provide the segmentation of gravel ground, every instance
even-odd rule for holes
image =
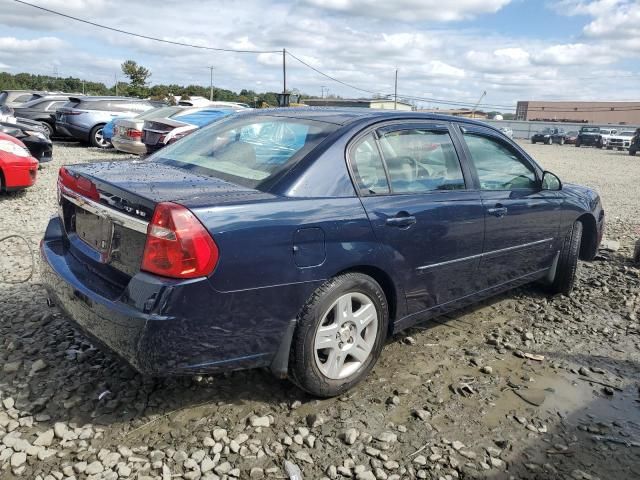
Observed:
[[[49,217],[55,213],[55,183],[59,165],[130,157],[59,142],[54,149],[54,161],[40,171],[37,185],[23,193],[0,195],[2,235],[18,234],[29,238],[29,246],[14,238],[0,243],[0,478],[58,479],[216,479],[301,478],[286,470],[286,461],[301,469],[305,479],[467,479],[471,478],[590,479],[640,478],[640,343],[638,317],[640,306],[640,269],[629,260],[640,224],[639,198],[640,160],[618,152],[563,146],[524,145],[544,166],[564,179],[598,188],[608,215],[608,237],[621,245],[616,251],[602,250],[594,263],[580,265],[577,289],[571,297],[548,298],[537,286],[522,288],[407,331],[390,340],[368,380],[343,397],[319,401],[260,370],[201,378],[156,379],[142,378],[116,358],[97,349],[54,308],[49,308],[37,274],[30,278],[29,247],[35,250]],[[27,281],[13,286],[4,282]]]

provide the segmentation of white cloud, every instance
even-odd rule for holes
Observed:
[[[307,3],[322,9],[345,13],[352,15],[376,17],[384,20],[393,19],[414,22],[429,20],[430,21],[448,22],[471,18],[478,15],[496,12],[511,2],[511,0],[460,0],[445,2],[438,0],[399,0],[391,1],[369,0],[303,0]]]
[[[602,65],[614,63],[619,59],[620,52],[611,50],[605,46],[597,46],[580,43],[574,44],[565,44],[555,45],[545,48],[534,56],[535,62],[544,65],[580,65],[595,64]]]
[[[35,39],[25,40],[12,37],[0,37],[0,51],[4,51],[13,54],[28,52],[32,52],[41,51],[44,55],[48,52],[62,48],[66,45],[66,42],[56,37],[44,37]]]

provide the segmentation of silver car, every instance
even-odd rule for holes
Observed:
[[[103,129],[104,125],[118,117],[131,117],[155,108],[155,104],[149,100],[123,97],[104,97],[82,96],[80,97],[70,97],[68,102],[62,107],[56,111],[56,129],[59,133],[73,137],[78,140],[88,142],[95,147],[106,148],[112,144],[103,136]]]
[[[111,142],[117,150],[139,155],[146,155],[146,147],[142,140],[142,131],[145,120],[151,120],[155,118],[159,118],[170,117],[176,113],[187,108],[182,106],[168,106],[166,107],[156,108],[143,113],[133,118],[127,118],[119,119],[114,122],[114,130]]]

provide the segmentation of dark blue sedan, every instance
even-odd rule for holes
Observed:
[[[58,182],[59,216],[50,221],[41,246],[44,276],[54,302],[94,340],[117,353],[140,372],[152,375],[186,374],[268,366],[277,376],[287,376],[303,389],[321,397],[340,394],[362,380],[373,367],[388,336],[421,321],[531,281],[542,281],[552,293],[571,293],[578,259],[591,260],[595,255],[604,229],[604,212],[598,194],[588,188],[562,183],[557,176],[542,169],[528,154],[499,131],[479,122],[428,114],[351,110],[280,109],[236,114],[200,130],[143,161],[89,164],[61,168]]]

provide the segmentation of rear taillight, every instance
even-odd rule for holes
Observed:
[[[58,182],[58,193],[59,197],[58,199],[60,202],[60,194],[63,187],[92,200],[99,201],[99,194],[96,185],[91,181],[79,175],[69,172],[65,167],[61,167],[59,171]]]
[[[135,139],[139,139],[142,137],[142,133],[140,130],[132,129],[128,129],[126,135],[130,138]]]
[[[209,233],[191,211],[181,205],[167,202],[157,204],[150,224],[147,229],[147,236],[142,261],[141,270],[167,277],[185,279],[206,276],[212,272],[218,262],[219,252],[216,244]]]

